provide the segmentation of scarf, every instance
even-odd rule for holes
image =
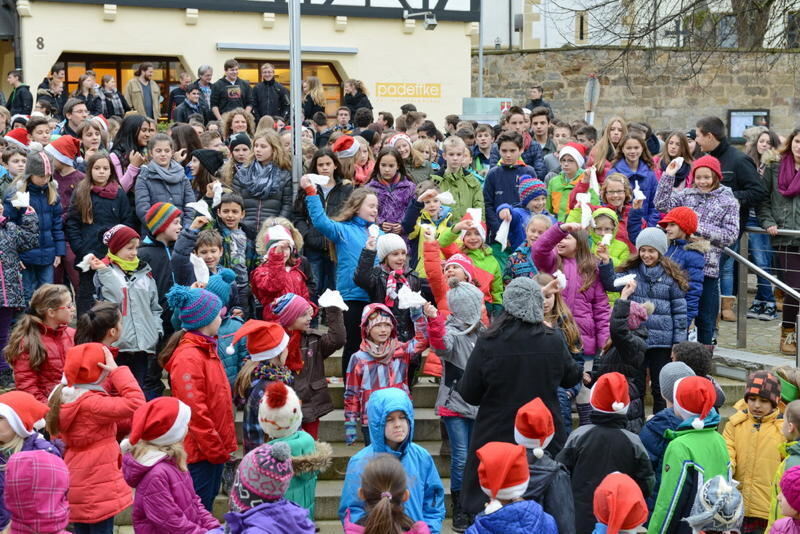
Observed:
[[[139,266],[140,261],[138,257],[133,260],[125,260],[108,251],[107,255],[108,259],[120,267],[123,271],[128,272],[132,272],[137,270]]]
[[[100,92],[100,95],[111,102],[113,110],[113,115],[124,116],[125,112],[119,93],[116,91],[104,91],[106,90]]]
[[[303,332],[298,330],[293,330],[289,332],[290,338],[288,346],[288,354],[286,362],[286,367],[290,369],[293,372],[299,374],[302,370],[304,366],[301,349]]]
[[[271,163],[264,165],[254,160],[252,164],[241,169],[236,176],[241,185],[251,196],[262,199],[267,197],[272,186],[279,168],[275,165]]]
[[[252,373],[252,378],[254,381],[263,379],[267,382],[282,382],[291,388],[294,382],[294,376],[288,367],[276,365],[268,361],[263,361],[258,364]]]
[[[790,154],[786,154],[782,159],[780,163],[778,181],[778,188],[779,192],[782,196],[791,198],[800,195],[800,172],[795,169],[794,157]]]
[[[146,166],[156,176],[148,176],[149,179],[158,178],[169,184],[173,185],[182,183],[186,179],[185,170],[182,165],[177,162],[173,159],[171,159],[167,168],[163,167],[153,161]]]
[[[382,344],[378,344],[367,338],[363,339],[360,345],[359,349],[371,355],[376,360],[382,360],[388,356],[391,356],[395,351],[397,343],[397,339],[392,337]],[[380,362],[384,364],[388,362]]]
[[[200,113],[200,103],[198,100],[198,104],[194,104],[187,99],[185,99],[183,103],[194,113]]]
[[[406,278],[402,269],[391,271],[385,266],[383,265],[380,267],[388,274],[386,288],[386,294],[384,304],[391,309],[394,305],[398,297],[398,288],[403,284],[407,284]]]
[[[104,186],[92,186],[91,191],[96,194],[102,198],[109,199],[115,199],[118,193],[119,185],[116,181],[110,181]]]

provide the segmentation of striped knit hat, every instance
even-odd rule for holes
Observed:
[[[284,442],[278,442],[271,444],[263,444],[245,455],[238,468],[230,494],[230,503],[231,511],[241,513],[267,502],[274,502],[282,498],[288,489],[293,475],[291,452],[288,444]]]
[[[172,204],[164,202],[157,202],[148,210],[145,216],[145,222],[146,226],[152,235],[156,236],[160,233],[166,230],[170,223],[177,217],[182,216],[182,211]]]
[[[546,196],[547,194],[546,185],[540,179],[528,175],[524,175],[519,178],[518,190],[521,206],[525,208],[530,201],[540,196]]]
[[[167,302],[174,310],[178,310],[178,318],[181,324],[181,328],[188,330],[196,330],[212,323],[214,319],[220,315],[222,304],[219,298],[214,294],[204,289],[190,288],[185,286],[175,285],[167,294]]]
[[[290,327],[297,319],[305,314],[312,306],[306,299],[299,295],[292,293],[288,293],[275,299],[271,306],[271,310],[278,318],[279,323],[286,328]]]

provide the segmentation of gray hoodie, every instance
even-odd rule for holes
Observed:
[[[471,419],[475,419],[479,408],[467,403],[456,390],[457,383],[462,376],[468,360],[477,341],[479,333],[483,328],[480,323],[469,331],[464,330],[468,327],[452,314],[446,319],[446,330],[443,338],[446,350],[442,351],[437,350],[436,354],[443,360],[443,373],[435,405],[436,409],[443,407]]]

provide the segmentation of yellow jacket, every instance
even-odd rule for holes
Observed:
[[[760,423],[749,414],[745,400],[739,400],[735,406],[738,411],[730,417],[724,429],[723,434],[728,450],[734,472],[733,478],[741,483],[739,488],[744,500],[746,517],[751,517],[768,519],[770,510],[771,490],[774,475],[782,460],[780,449],[785,440],[781,431],[782,419],[780,412],[776,409],[762,419]]]

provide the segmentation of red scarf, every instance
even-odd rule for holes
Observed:
[[[390,271],[384,266],[382,268],[388,272],[386,291],[385,301],[384,303],[387,307],[392,308],[397,298],[397,293],[402,284],[407,284],[406,278],[402,269]]]
[[[288,355],[285,365],[293,372],[299,374],[302,370],[304,366],[301,349],[303,332],[299,330],[293,330],[289,332],[290,338],[288,346]]]
[[[119,184],[115,181],[110,181],[104,186],[92,186],[92,192],[98,195],[103,198],[110,199],[116,198],[119,188]]]

